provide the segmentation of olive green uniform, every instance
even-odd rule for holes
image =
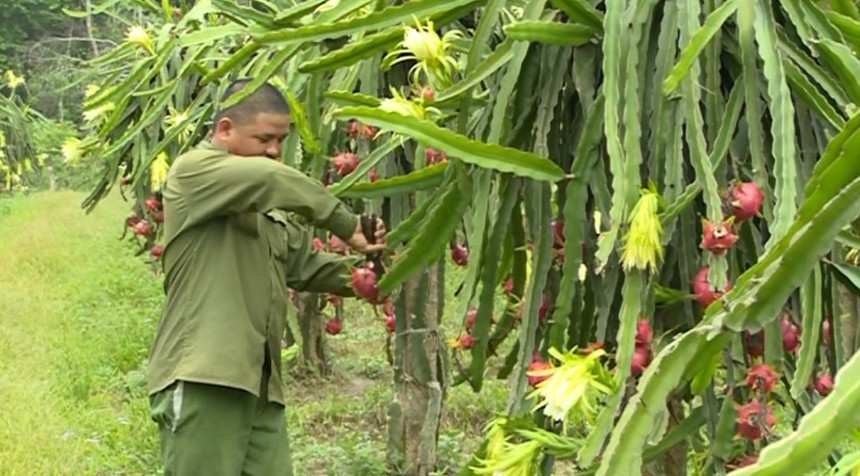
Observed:
[[[267,158],[234,156],[206,142],[174,160],[163,189],[165,248],[163,255],[166,300],[151,351],[146,375],[154,419],[159,425],[166,474],[179,476],[292,475],[284,417],[284,399],[280,366],[281,342],[285,332],[287,306],[286,285],[295,289],[352,296],[348,278],[349,268],[346,259],[314,250],[310,232],[289,220],[284,212],[294,212],[345,240],[353,236],[357,217],[318,182],[287,166]]]

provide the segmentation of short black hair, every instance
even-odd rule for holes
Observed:
[[[227,117],[237,124],[246,124],[252,121],[261,113],[289,115],[290,111],[289,105],[283,93],[270,83],[266,82],[249,95],[236,104],[224,109],[218,110],[215,115],[213,124],[214,128],[222,118]],[[242,90],[244,86],[251,82],[253,78],[242,78],[234,81],[229,85],[221,98],[222,103],[234,94]]]

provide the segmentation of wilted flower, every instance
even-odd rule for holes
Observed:
[[[622,253],[623,269],[628,270],[635,267],[640,270],[650,269],[655,272],[658,259],[662,259],[663,251],[661,240],[662,226],[658,214],[659,197],[656,192],[649,190],[643,190],[640,198],[632,211],[632,216]]]

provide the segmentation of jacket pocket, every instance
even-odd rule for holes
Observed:
[[[183,415],[184,385],[184,381],[177,381],[165,389],[150,397],[150,417],[161,428],[165,428],[175,433]]]

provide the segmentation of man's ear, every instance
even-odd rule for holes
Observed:
[[[213,136],[221,140],[225,140],[228,139],[235,126],[234,122],[228,117],[221,117],[218,121],[214,126],[213,131]]]

